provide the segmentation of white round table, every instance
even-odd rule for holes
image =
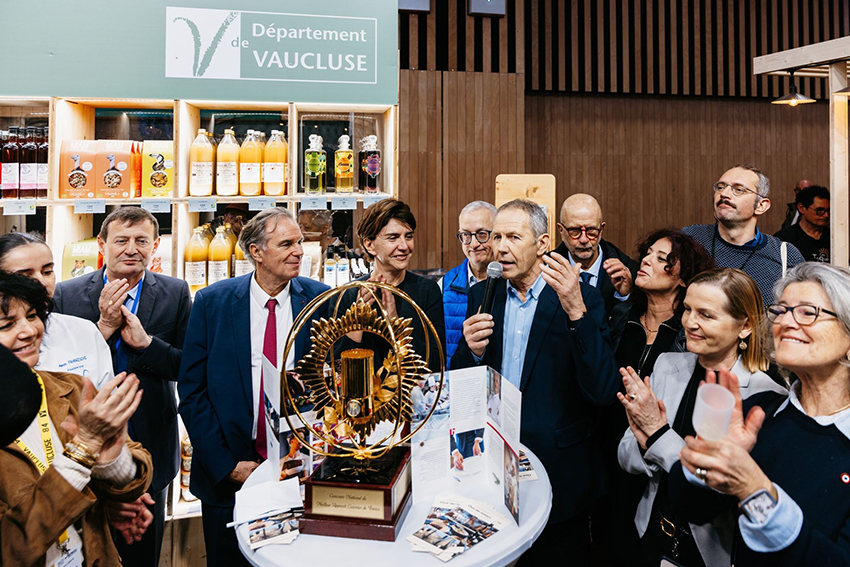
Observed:
[[[434,499],[428,498],[412,506],[395,542],[386,542],[301,534],[290,545],[272,544],[252,551],[249,544],[247,523],[242,525],[236,530],[240,550],[251,564],[260,567],[279,567],[330,564],[330,560],[343,561],[348,558],[350,564],[367,564],[374,566],[434,567],[444,563],[427,552],[413,552],[406,538],[422,526]],[[552,491],[548,476],[541,462],[531,451],[523,447],[539,479],[520,483],[520,521],[518,526],[511,520],[508,526],[489,538],[453,558],[449,563],[452,567],[477,566],[504,566],[514,561],[531,546],[546,525],[552,507]],[[509,518],[501,500],[490,497],[480,486],[464,485],[463,496],[473,499],[488,502]],[[275,478],[268,461],[257,468],[245,483],[246,488]]]

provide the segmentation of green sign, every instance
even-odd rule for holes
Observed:
[[[5,45],[17,45],[14,57],[7,51],[3,61],[4,75],[15,79],[0,82],[0,96],[36,96],[279,101],[376,104],[398,103],[397,2],[387,0],[323,1],[173,0],[182,6],[169,6],[159,0],[143,2],[113,2],[90,0],[84,5],[53,0],[36,4],[6,3],[0,22],[0,33]]]

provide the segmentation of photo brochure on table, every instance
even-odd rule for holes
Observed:
[[[517,524],[519,516],[519,446],[521,411],[521,392],[489,366],[446,371],[442,391],[437,395],[438,374],[424,375],[412,393],[414,419],[413,428],[425,417],[432,406],[436,407],[430,419],[411,441],[414,504],[432,500],[434,496],[446,492],[463,493],[464,486],[483,485],[498,495]]]

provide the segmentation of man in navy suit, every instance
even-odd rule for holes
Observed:
[[[609,344],[603,299],[596,289],[579,281],[580,265],[571,266],[568,260],[559,254],[547,255],[549,240],[545,211],[532,201],[516,200],[505,204],[498,210],[492,236],[496,258],[503,266],[503,281],[498,282],[492,314],[478,314],[485,286],[477,283],[471,290],[462,340],[452,362],[454,369],[488,364],[522,391],[521,441],[539,456],[552,481],[553,505],[548,526],[529,552],[522,556],[520,563],[533,564],[537,559],[550,561],[553,551],[568,552],[571,564],[587,565],[589,550],[588,509],[605,491],[603,462],[598,443],[598,408],[615,402],[619,376]]]
[[[222,281],[197,292],[185,340],[178,387],[181,414],[193,445],[193,461],[190,490],[202,500],[203,525],[208,567],[248,565],[238,548],[234,530],[225,527],[233,518],[234,495],[265,456],[264,410],[260,404],[263,380],[270,379],[262,375],[263,356],[276,364],[277,371],[294,369],[295,361],[309,351],[309,324],[304,326],[286,360],[282,360],[286,339],[294,320],[307,303],[329,287],[307,278],[298,277],[302,255],[302,235],[294,216],[285,208],[272,208],[263,211],[242,228],[238,243],[256,269],[251,274]]]
[[[116,505],[110,512],[113,525],[120,524],[118,513],[135,513],[140,520],[146,505],[153,515],[153,524],[138,541],[129,544],[125,530],[121,530],[124,536],[115,540],[124,566],[148,566],[158,564],[164,530],[165,502],[167,491],[179,468],[177,408],[174,386],[180,365],[181,351],[191,308],[189,288],[185,281],[146,270],[159,243],[158,221],[151,213],[139,207],[120,207],[106,217],[97,238],[99,249],[104,259],[104,268],[58,284],[54,294],[55,311],[83,318],[95,323],[110,347],[115,375],[124,371],[137,374],[144,392],[142,401],[129,423],[129,434],[151,453],[154,468],[153,479],[148,493],[132,504]]]

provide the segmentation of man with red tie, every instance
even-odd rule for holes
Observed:
[[[307,278],[298,277],[302,255],[302,234],[294,217],[287,209],[275,207],[263,211],[242,228],[238,243],[256,269],[251,274],[222,281],[199,291],[196,295],[186,335],[178,384],[180,411],[194,448],[190,490],[202,501],[203,526],[208,567],[248,565],[239,550],[234,531],[225,525],[233,519],[234,494],[266,456],[263,396],[263,381],[271,378],[263,375],[263,357],[278,369],[272,379],[279,379],[279,371],[293,369],[296,361],[309,351],[309,324],[304,326],[286,360],[281,360],[286,339],[294,320],[307,303],[329,287]]]

